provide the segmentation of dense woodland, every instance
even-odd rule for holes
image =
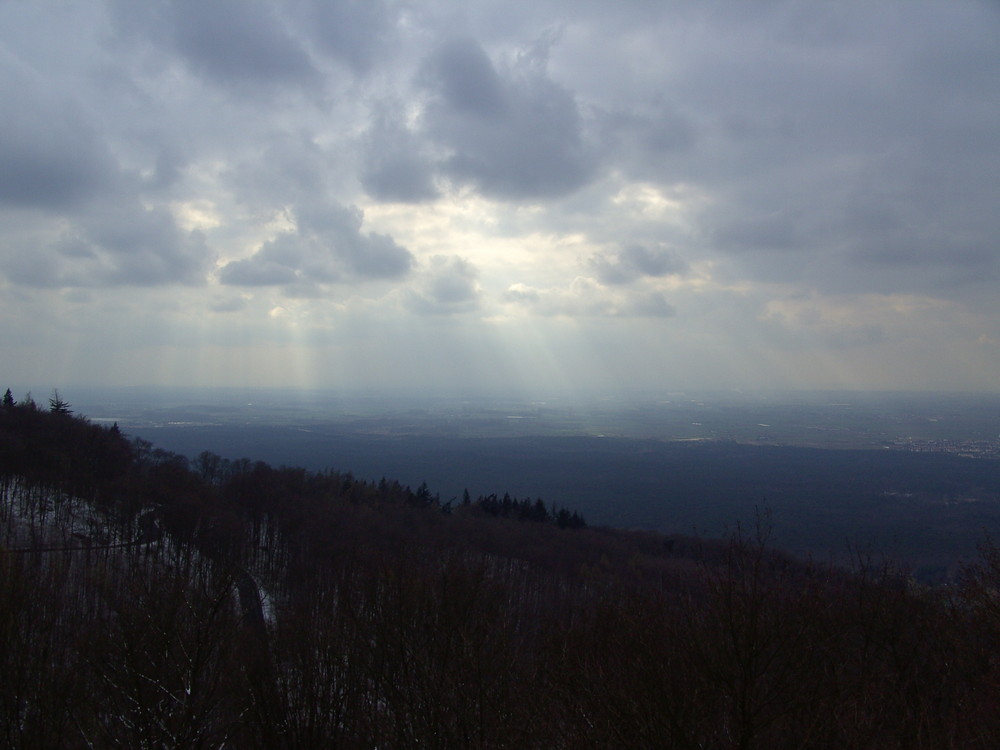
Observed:
[[[493,495],[444,503],[427,488],[358,480],[348,473],[314,472],[203,453],[194,462],[80,417],[55,393],[45,408],[8,392],[0,409],[0,746],[14,748],[319,748],[996,748],[1000,744],[1000,552],[990,546],[956,586],[924,589],[890,567],[859,562],[850,572],[799,562],[768,547],[766,521],[723,542],[589,527],[578,514],[535,500]]]

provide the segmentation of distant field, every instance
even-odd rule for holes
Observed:
[[[769,509],[776,544],[805,556],[842,558],[852,548],[890,554],[914,564],[926,575],[943,573],[961,559],[970,559],[985,534],[1000,534],[1000,462],[894,451],[809,449],[710,442],[669,442],[623,438],[554,437],[480,438],[410,437],[348,434],[316,429],[265,426],[225,427],[166,426],[138,433],[163,447],[191,456],[208,449],[230,458],[253,457],[273,463],[350,471],[364,479],[395,478],[414,487],[424,480],[446,502],[468,488],[472,495],[509,492],[516,497],[539,497],[581,511],[591,523],[716,536],[753,523],[757,509]]]
[[[318,423],[360,433],[486,437],[522,435],[583,435],[686,440],[708,439],[829,448],[879,448],[906,440],[1000,440],[1000,396],[960,394],[856,393],[808,393],[768,397],[733,394],[682,394],[640,399],[609,398],[575,402],[557,398],[548,399],[436,397],[345,396],[329,392],[121,389],[83,391],[76,400],[83,412],[94,418],[119,420],[123,425],[148,427],[172,423],[232,425],[258,424],[307,426]]]
[[[192,458],[205,449],[231,459],[246,457],[274,464],[349,471],[364,479],[395,478],[414,487],[424,480],[445,502],[468,489],[473,496],[495,492],[542,499],[578,510],[593,524],[718,535],[753,523],[759,508],[769,511],[774,543],[802,555],[843,560],[853,550],[886,554],[911,563],[924,580],[937,580],[954,571],[958,560],[974,558],[977,544],[987,535],[1000,536],[1000,460],[962,458],[948,453],[915,453],[900,449],[925,440],[945,448],[969,441],[996,442],[1000,428],[1000,400],[956,396],[867,398],[817,395],[794,403],[680,397],[635,405],[611,401],[584,405],[510,400],[472,401],[457,399],[406,400],[293,398],[259,393],[247,398],[149,400],[80,407],[94,419],[117,420],[125,431]]]

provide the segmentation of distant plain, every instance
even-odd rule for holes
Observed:
[[[764,516],[773,544],[802,556],[844,563],[859,557],[888,558],[910,567],[919,579],[933,584],[950,580],[986,537],[1000,537],[1000,397],[962,394],[812,393],[773,396],[715,393],[570,401],[508,397],[345,395],[332,392],[132,389],[86,390],[65,394],[77,411],[98,422],[117,422],[124,432],[190,458],[206,450],[228,459],[248,458],[278,465],[347,472],[364,479],[395,479],[415,487],[424,481],[443,503],[459,500],[466,489],[473,495],[508,492],[516,498],[535,497],[582,512],[590,524],[717,536],[752,527]]]

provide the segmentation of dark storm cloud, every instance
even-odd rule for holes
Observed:
[[[379,233],[370,233],[363,237],[359,234],[356,241],[345,244],[345,258],[353,272],[359,277],[375,279],[400,278],[408,273],[413,262],[413,256],[408,250],[398,245],[392,237]]]
[[[885,286],[898,279],[901,289],[935,290],[945,296],[954,296],[963,287],[993,284],[1000,279],[1000,245],[995,241],[1000,232],[1000,215],[995,211],[996,175],[1000,175],[1000,163],[994,147],[986,148],[966,131],[954,133],[954,140],[927,147],[927,152],[902,154],[892,159],[880,159],[841,205],[833,226],[845,244],[845,259],[875,283]],[[1000,121],[1000,97],[996,112]]]
[[[453,112],[480,118],[489,118],[502,115],[505,108],[503,87],[492,63],[480,45],[473,39],[465,38],[448,42],[441,46],[432,57],[428,65],[429,84],[437,88],[445,105]]]
[[[10,252],[5,273],[10,281],[31,286],[56,288],[118,286],[151,286],[167,284],[201,284],[213,256],[200,232],[180,230],[170,214],[160,209],[148,209],[124,196],[118,196],[118,200],[94,207],[78,221],[69,223],[59,239]]]
[[[85,200],[95,192],[102,192],[115,182],[115,165],[91,118],[79,101],[51,86],[35,72],[0,48],[0,98],[3,102],[3,115],[0,119],[0,204],[48,209],[67,209]]]
[[[201,232],[180,230],[170,212],[158,208],[148,209],[136,203],[124,201],[103,212],[94,212],[83,221],[85,237],[93,245],[95,252],[107,259],[102,281],[110,284],[153,285],[167,283],[201,283],[213,258]]]
[[[1000,44],[1000,7],[980,2],[901,4],[896,3],[804,5],[777,2],[747,6],[726,3],[631,6],[630,17],[602,18],[593,6],[555,48],[552,74],[587,114],[582,132],[599,140],[603,175],[610,171],[670,189],[680,186],[705,200],[691,205],[692,231],[679,248],[686,258],[712,257],[718,278],[804,284],[821,291],[935,292],[954,297],[964,284],[994,284],[1000,219],[994,205],[1000,164],[996,135],[1000,114]],[[585,54],[599,39],[604,43],[591,62]]]
[[[613,252],[608,252],[592,257],[588,264],[602,283],[614,285],[626,284],[644,277],[659,277],[680,274],[687,270],[687,264],[672,252],[661,248],[648,248],[642,245],[632,244]]]
[[[249,258],[230,262],[220,269],[218,277],[222,284],[252,286],[328,283],[347,278],[376,279],[399,278],[407,274],[413,262],[413,255],[390,237],[377,233],[362,233],[363,214],[358,209],[329,205],[300,208],[296,231],[283,233],[274,239],[266,242]]]
[[[147,186],[153,190],[166,189],[178,184],[181,178],[186,161],[179,148],[169,142],[157,145],[155,165],[151,176],[147,181]]]
[[[618,163],[631,174],[640,179],[663,178],[665,170],[672,170],[683,164],[682,157],[696,147],[700,135],[695,124],[659,95],[653,103],[641,103],[617,110],[600,111],[596,113],[595,126],[606,157]]]
[[[254,0],[214,0],[208,3],[197,0],[172,0],[168,2],[137,3],[121,2],[116,4],[119,20],[126,31],[139,31],[158,44],[171,44],[193,70],[209,79],[248,94],[260,93],[261,88],[282,85],[317,85],[321,78],[302,44],[289,31],[274,5]]]
[[[359,72],[369,70],[392,34],[393,10],[386,3],[379,0],[339,0],[335,3],[324,0],[313,0],[300,6],[298,12],[310,36],[320,49]]]
[[[524,63],[500,74],[478,43],[464,38],[444,45],[429,59],[422,79],[434,95],[425,114],[427,133],[437,145],[451,152],[442,165],[445,174],[460,184],[472,184],[486,195],[506,199],[532,199],[564,195],[582,186],[594,170],[594,159],[583,140],[583,120],[572,93],[549,79],[542,66]]]
[[[388,236],[380,233],[362,233],[363,213],[357,208],[323,204],[301,208],[298,217],[300,233],[316,238],[321,245],[330,247],[342,260],[349,270],[359,277],[372,278],[399,278],[408,272],[413,262],[413,255]]]
[[[243,286],[265,286],[291,284],[299,279],[300,267],[304,265],[304,253],[298,237],[290,234],[284,234],[275,239],[264,243],[258,251],[248,258],[230,262],[221,268],[218,274],[219,281],[224,284]],[[327,282],[336,277],[326,270],[322,274]]]
[[[0,255],[5,256],[3,272],[9,281],[37,287],[147,286],[172,283],[201,284],[212,256],[201,234],[180,229],[166,206],[141,201],[139,178],[120,166],[102,128],[101,114],[59,85],[54,84],[0,48],[0,93],[3,97],[5,115],[0,121],[0,206],[12,210],[43,209],[47,218],[34,223],[35,232],[0,243]],[[26,226],[28,214],[8,215],[7,227]]]
[[[220,269],[217,279],[224,284],[256,286],[271,285],[284,286],[289,294],[311,296],[318,293],[313,285],[346,280],[373,279],[399,279],[407,274],[413,262],[412,254],[386,234],[362,231],[363,213],[355,207],[346,207],[332,197],[344,167],[308,133],[268,134],[263,140],[267,147],[224,172],[225,179],[239,199],[254,211],[273,212],[280,206],[280,212],[294,217],[295,227],[266,242],[250,257],[229,263]],[[399,191],[404,188],[398,185],[387,189]]]
[[[375,120],[367,135],[362,154],[363,162],[360,178],[367,194],[381,201],[414,203],[433,199],[439,195],[433,181],[433,166],[430,160],[421,153],[422,145],[417,135],[406,128],[395,113],[385,107],[376,115]],[[397,103],[396,110],[402,109],[402,103]]]
[[[787,175],[785,179],[763,177],[753,185],[731,182],[729,195],[701,217],[712,246],[729,256],[737,269],[751,279],[809,284],[812,288],[832,293],[864,292],[933,294],[960,298],[967,289],[997,282],[1000,250],[994,240],[1000,231],[1000,217],[988,207],[994,194],[988,175],[1000,173],[1000,165],[989,149],[979,151],[979,164],[960,164],[981,147],[958,136],[952,143],[921,147],[916,140],[865,161],[856,156],[842,156],[840,161]]]
[[[764,251],[777,251],[801,249],[805,244],[805,238],[801,233],[801,218],[793,215],[786,211],[756,214],[737,218],[721,224],[714,234],[714,241],[719,248],[729,252]]]

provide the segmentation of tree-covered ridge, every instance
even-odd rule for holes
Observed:
[[[40,408],[29,395],[17,403],[8,388],[0,412],[0,472],[24,484],[59,490],[62,496],[92,500],[98,507],[113,508],[118,521],[135,521],[137,512],[153,513],[176,538],[218,548],[243,544],[241,524],[247,523],[255,543],[264,529],[271,535],[303,525],[302,516],[320,519],[334,501],[438,510],[447,515],[503,516],[525,521],[550,522],[561,528],[582,528],[587,525],[578,513],[545,505],[541,499],[515,499],[506,494],[500,502],[495,494],[471,500],[467,492],[459,506],[454,498],[446,504],[423,483],[416,490],[384,478],[376,483],[355,478],[350,472],[311,472],[295,467],[274,468],[261,461],[227,459],[206,450],[194,460],[160,449],[140,438],[128,440],[115,425],[103,428],[73,414],[71,406],[55,392],[47,409]]]
[[[799,563],[768,548],[765,528],[722,542],[593,528],[561,529],[543,502],[491,496],[442,504],[427,488],[357,480],[348,473],[307,471],[203,454],[193,462],[84,420],[55,394],[63,409],[4,399],[0,416],[0,746],[16,748],[98,747],[779,748],[993,748],[1000,742],[1000,663],[994,658],[1000,639],[995,593],[1000,582],[1000,555],[991,549],[954,590],[920,590],[889,569],[861,566],[853,574]]]

